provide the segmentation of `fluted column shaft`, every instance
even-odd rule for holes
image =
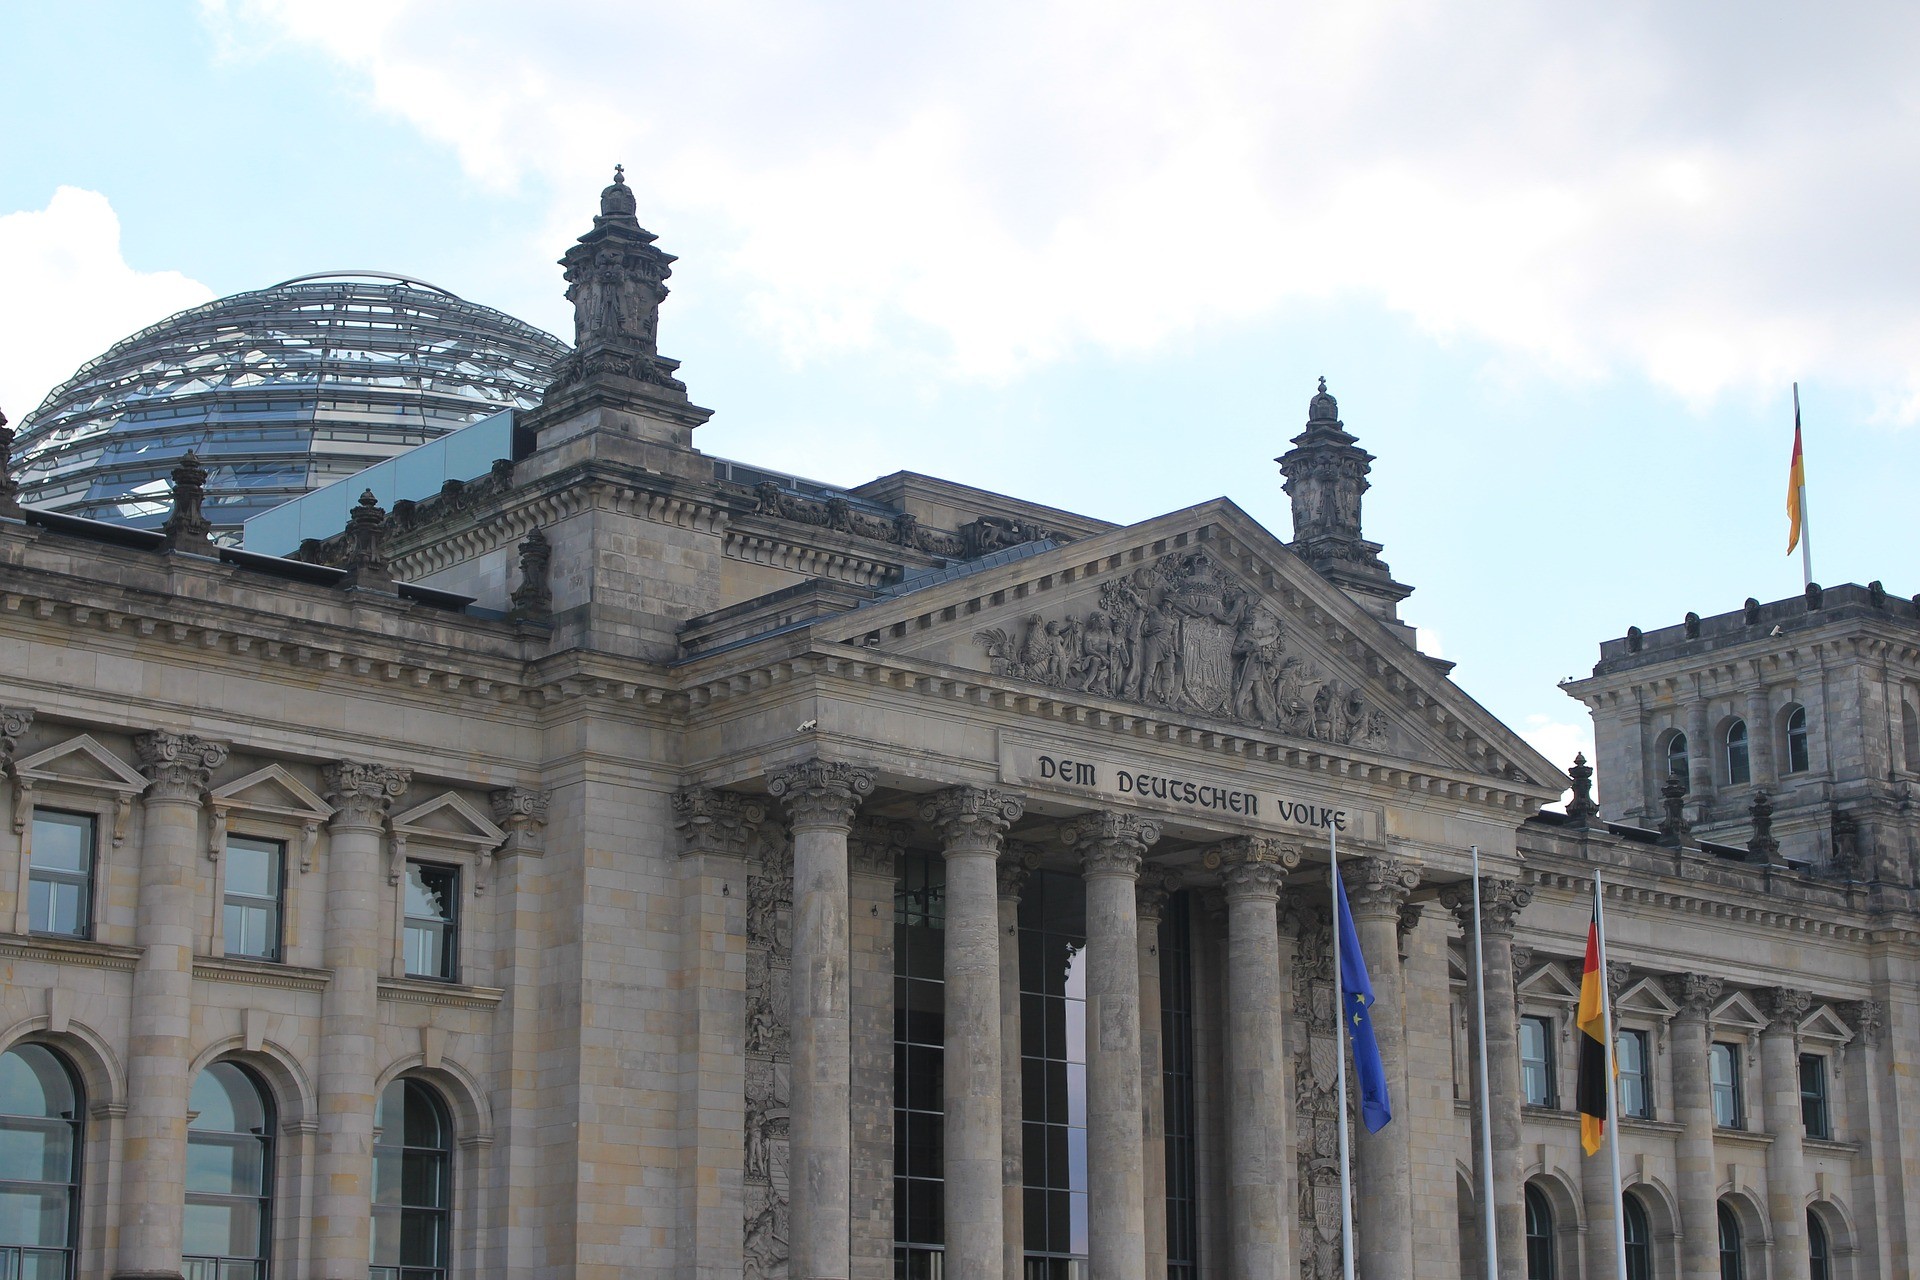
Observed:
[[[1038,858],[1016,847],[1005,852],[997,868],[1002,1085],[1002,1146],[1003,1256],[1002,1273],[1004,1280],[1022,1280],[1024,1273],[1024,1115],[1018,912],[1020,896]]]
[[[1145,1247],[1138,937],[1136,883],[1145,849],[1159,838],[1158,824],[1125,814],[1102,811],[1076,820],[1062,832],[1064,841],[1081,854],[1087,931],[1087,1006],[1089,1210],[1089,1269],[1102,1280],[1146,1280]]]
[[[1226,900],[1226,1128],[1228,1200],[1228,1253],[1226,1275],[1232,1280],[1262,1280],[1293,1275],[1286,1178],[1295,1156],[1287,1122],[1293,1083],[1282,1036],[1281,955],[1277,917],[1278,895],[1287,871],[1298,864],[1298,851],[1263,837],[1232,840],[1209,854],[1207,861],[1220,869]]]
[[[1675,1120],[1683,1126],[1677,1142],[1677,1186],[1680,1245],[1680,1280],[1720,1280],[1712,1095],[1710,1074],[1708,1013],[1721,994],[1720,979],[1696,974],[1681,974],[1665,980],[1668,993],[1679,1006],[1669,1029],[1674,1087]]]
[[[190,1087],[194,913],[201,799],[212,770],[226,761],[227,748],[189,735],[157,732],[141,736],[136,744],[150,782],[144,800],[136,941],[142,952],[134,972],[128,1055],[128,1106],[123,1127],[123,1176],[116,1277],[178,1277],[181,1273],[187,1115]]]
[[[1023,801],[1013,794],[992,788],[958,787],[941,793],[921,807],[922,816],[942,839],[946,873],[944,948],[944,1147],[945,1269],[956,1277],[989,1276],[1004,1268],[1003,1101],[998,865],[1004,833],[1023,813]]]
[[[1394,858],[1364,857],[1343,863],[1356,930],[1374,993],[1372,1025],[1387,1079],[1394,1122],[1370,1135],[1362,1125],[1355,1129],[1356,1190],[1365,1212],[1357,1216],[1357,1272],[1371,1280],[1411,1280],[1413,1273],[1412,1232],[1412,1126],[1407,1106],[1404,993],[1399,952],[1399,911],[1420,879],[1417,870]]]
[[[793,919],[791,966],[790,1273],[794,1280],[847,1280],[850,1275],[851,1202],[850,1058],[851,1043],[848,837],[859,802],[873,790],[873,774],[843,763],[815,760],[770,777],[769,791],[786,805],[791,818],[794,850]]]
[[[1760,1036],[1761,1073],[1766,1127],[1772,1140],[1767,1152],[1768,1207],[1774,1245],[1770,1280],[1811,1280],[1805,1215],[1808,1189],[1804,1158],[1797,1027],[1812,1002],[1809,993],[1788,988],[1773,988],[1764,993],[1763,1004],[1770,1021]]]
[[[391,803],[408,789],[410,772],[343,760],[324,770],[328,803],[335,805],[328,848],[324,961],[331,974],[322,997],[318,1076],[318,1145],[312,1243],[314,1273],[326,1280],[363,1280],[368,1262],[373,1163],[372,1152],[378,1019],[378,979],[386,940],[380,922],[382,898],[391,888],[380,861],[386,818]]]
[[[1142,1142],[1143,1202],[1146,1268],[1150,1278],[1166,1275],[1167,1248],[1164,1060],[1163,1056],[1161,987],[1158,945],[1160,924],[1169,893],[1165,876],[1149,870],[1141,875],[1136,891],[1141,1031]]]

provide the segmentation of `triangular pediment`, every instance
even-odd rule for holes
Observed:
[[[1666,993],[1659,982],[1652,978],[1643,978],[1628,987],[1619,997],[1618,1004],[1621,1012],[1649,1015],[1659,1019],[1668,1019],[1678,1012],[1678,1006]]]
[[[1563,965],[1557,962],[1549,962],[1536,967],[1516,985],[1521,997],[1555,1002],[1576,1003],[1581,995],[1578,982],[1569,978]]]
[[[1803,1037],[1839,1044],[1848,1043],[1853,1037],[1853,1032],[1830,1006],[1824,1004],[1817,1007],[1798,1024],[1798,1032]]]
[[[334,809],[280,765],[270,765],[211,791],[209,799],[215,809],[236,809],[288,817],[303,821],[324,821],[332,816]]]
[[[1716,1027],[1745,1030],[1756,1033],[1766,1027],[1769,1020],[1744,993],[1735,992],[1715,1007],[1709,1019],[1710,1024]]]
[[[901,584],[869,604],[815,626],[823,638],[981,674],[1120,714],[1135,706],[1151,714],[1215,722],[1223,733],[1266,734],[1360,757],[1416,762],[1557,792],[1568,784],[1558,769],[1471,699],[1411,645],[1405,628],[1382,622],[1292,554],[1278,539],[1224,498],[1128,527],[983,565],[962,565]]]
[[[138,794],[148,786],[149,780],[85,733],[64,742],[44,749],[16,762],[15,771],[22,778],[38,784],[62,784],[90,790],[102,790],[124,795]]]
[[[506,833],[456,793],[450,791],[392,818],[394,832],[415,839],[437,840],[492,849],[506,840]]]

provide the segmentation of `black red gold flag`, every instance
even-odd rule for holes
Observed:
[[[1581,1137],[1584,1150],[1590,1157],[1598,1152],[1603,1142],[1609,1110],[1610,1086],[1607,1018],[1603,995],[1600,958],[1599,905],[1596,898],[1594,918],[1590,924],[1577,1016],[1579,1036],[1576,1100],[1581,1119]]]

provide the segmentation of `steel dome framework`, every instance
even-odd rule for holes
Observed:
[[[206,512],[218,534],[233,538],[246,518],[500,410],[534,407],[568,346],[551,334],[417,280],[374,271],[305,276],[189,309],[133,334],[83,366],[23,421],[15,450],[23,503],[134,526],[155,526],[165,519],[168,475],[183,453],[194,451],[209,472]]]

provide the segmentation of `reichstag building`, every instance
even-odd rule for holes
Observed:
[[[1354,1138],[1357,1274],[1367,1280],[1484,1277],[1489,1217],[1503,1280],[1595,1280],[1614,1275],[1615,1194],[1605,1157],[1583,1158],[1574,1103],[1575,1013],[1595,869],[1607,878],[1628,1274],[1660,1280],[1895,1280],[1920,1249],[1920,608],[1875,584],[1832,587],[1604,641],[1593,674],[1565,687],[1592,711],[1599,770],[1546,760],[1453,684],[1398,613],[1408,593],[1361,530],[1370,463],[1323,383],[1279,464],[1294,520],[1286,541],[1222,498],[1125,527],[907,471],[841,490],[700,452],[701,409],[656,340],[670,268],[619,176],[562,265],[577,324],[571,345],[406,281],[303,281],[178,316],[94,361],[22,424],[20,456],[0,471],[0,1277],[231,1280],[977,1280],[1332,1280],[1343,1271],[1327,839],[1337,831],[1396,1118]],[[344,419],[416,424],[403,442],[430,451],[502,413],[493,458],[425,485],[382,499],[334,490]],[[338,514],[323,535],[272,541],[248,490]],[[1484,1064],[1472,1014],[1476,974],[1488,990]],[[364,463],[399,449],[362,421]],[[325,359],[362,375],[323,396]]]

